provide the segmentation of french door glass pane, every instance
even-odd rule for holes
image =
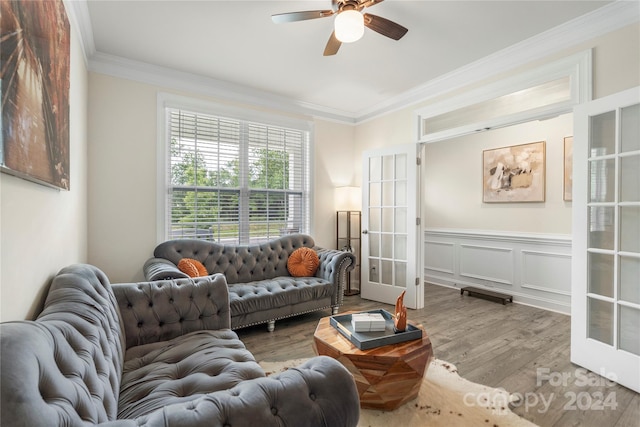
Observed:
[[[400,235],[396,234],[394,238],[394,258],[397,260],[407,260],[407,235]]]
[[[379,259],[375,258],[370,258],[369,261],[369,281],[373,283],[379,283],[380,279],[379,277],[380,265]]]
[[[590,198],[589,202],[613,202],[615,195],[615,159],[608,159],[604,160],[594,160],[589,162],[589,175],[590,179],[589,184],[589,190]]]
[[[393,206],[394,202],[394,186],[393,182],[384,182],[382,185],[382,206]]]
[[[640,253],[640,206],[622,206],[620,209],[620,251],[629,252]]]
[[[369,230],[372,231],[380,231],[381,229],[381,219],[380,221],[381,213],[381,209],[377,208],[370,208],[369,211]]]
[[[387,156],[383,156],[382,163],[383,172],[382,177],[383,180],[391,180],[393,179],[395,174],[394,169],[394,156],[392,155],[385,155]]]
[[[592,298],[588,298],[588,312],[589,316],[588,325],[588,337],[613,346],[613,303]]]
[[[640,355],[640,310],[631,307],[620,305],[619,310],[620,321],[619,322],[619,348],[637,355]]]
[[[407,156],[404,154],[397,154],[395,160],[395,175],[396,179],[403,180],[401,179],[406,179],[407,175],[406,174]]]
[[[393,235],[391,234],[382,234],[382,244],[381,248],[382,254],[382,258],[393,258]]]
[[[383,208],[382,211],[382,227],[381,231],[386,232],[393,232],[394,220],[394,208],[390,207],[391,208]]]
[[[381,268],[381,283],[383,284],[392,285],[393,275],[393,262],[389,260],[380,260]]]
[[[406,181],[395,181],[395,206],[407,206],[407,185]]]
[[[615,153],[615,111],[611,111],[606,113],[591,117],[590,124],[591,129],[589,149],[590,157],[602,156]]]
[[[407,264],[404,262],[400,262],[396,261],[394,265],[395,267],[395,286],[402,287],[406,287],[407,281]]]
[[[640,201],[640,155],[631,155],[620,158],[620,180],[619,184],[620,188],[620,202]]]
[[[369,177],[370,181],[380,181],[382,177],[382,170],[381,159],[378,157],[371,157],[369,160]]]
[[[589,208],[589,222],[588,245],[591,248],[606,249],[614,249],[614,235],[615,231],[614,224],[614,213],[615,211],[613,207],[597,206],[593,206]]]
[[[640,258],[636,258],[623,256],[620,256],[619,276],[620,288],[620,299],[631,303],[640,304]]]
[[[379,233],[375,233],[369,232],[369,252],[370,256],[375,257],[380,257],[380,235]]]
[[[614,256],[612,255],[596,253],[588,253],[588,292],[609,297],[613,297],[614,293]]]
[[[395,229],[396,233],[406,233],[407,223],[407,212],[406,208],[395,208]]]
[[[373,182],[369,184],[369,205],[372,207],[377,207],[381,206],[381,186],[380,182],[374,183]]]
[[[640,104],[636,104],[631,106],[623,108],[621,112],[621,152],[640,150]]]

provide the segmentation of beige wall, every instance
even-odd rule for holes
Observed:
[[[424,215],[426,228],[469,229],[558,234],[571,234],[571,203],[563,201],[563,138],[573,134],[573,114],[566,114],[550,120],[536,121],[426,145],[424,159],[424,173],[422,183]],[[482,203],[482,150],[527,143],[545,140],[546,168],[546,195],[544,203]]]
[[[571,234],[571,203],[562,202],[562,162],[561,149],[563,137],[573,134],[571,114],[557,119],[512,127],[426,145],[424,150],[423,177],[422,183],[424,224],[426,228],[442,228],[566,234]],[[538,141],[547,140],[547,197],[545,203],[518,204],[482,204],[481,199],[481,156],[484,149]],[[520,68],[510,73],[490,79],[487,83],[587,49],[593,49],[593,88],[594,98],[600,98],[640,84],[640,24],[634,24],[538,62]],[[414,111],[432,102],[440,101],[443,97],[428,102],[424,102],[369,121],[357,126],[355,133],[355,164],[358,169],[357,178],[360,183],[360,159],[363,151],[388,145],[415,143],[417,126]],[[466,90],[476,88],[482,84],[475,84]],[[456,95],[466,91],[456,90]]]
[[[90,192],[88,197],[89,229],[88,259],[90,263],[102,269],[112,282],[125,282],[142,279],[141,270],[143,263],[151,254],[156,235],[156,92],[153,87],[126,80],[89,73],[89,134],[88,161],[90,166],[88,174]]]
[[[342,124],[317,120],[314,126],[315,134],[314,153],[315,157],[313,190],[314,194],[314,201],[313,236],[317,245],[329,248],[336,248],[336,216],[335,211],[339,208],[335,205],[334,188],[353,185],[357,178],[354,167],[354,150],[352,142],[354,138],[354,127]]]
[[[87,261],[87,168],[86,151],[87,129],[87,72],[79,42],[74,31],[72,31],[71,44],[70,109],[70,191],[60,191],[4,174],[0,174],[0,321],[31,318],[39,311],[44,293],[52,278],[63,266]]]
[[[89,83],[89,132],[91,136],[89,146],[89,231],[89,262],[101,268],[113,283],[143,280],[142,265],[152,254],[157,243],[157,181],[157,96],[159,92],[170,92],[168,89],[90,72]],[[314,186],[313,235],[318,245],[330,247],[335,246],[333,186],[346,185],[353,181],[351,142],[353,138],[353,127],[333,122],[317,120],[314,124],[314,145],[315,161],[313,175]],[[191,93],[178,93],[185,96],[203,98]],[[223,103],[217,99],[207,99],[212,102]]]

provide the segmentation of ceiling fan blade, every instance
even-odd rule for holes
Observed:
[[[375,5],[380,3],[385,0],[366,0],[359,4],[358,7],[361,10],[368,7],[375,6]]]
[[[407,33],[408,29],[394,22],[382,17],[366,13],[362,15],[364,15],[364,25],[369,28],[387,37],[397,40],[401,38]]]
[[[338,51],[342,43],[337,39],[335,35],[335,31],[333,31],[328,41],[324,51],[323,56],[328,56],[335,55]]]
[[[272,21],[275,23],[284,23],[300,21],[321,18],[330,16],[334,14],[334,10],[316,10],[312,11],[306,11],[292,12],[272,15]]]

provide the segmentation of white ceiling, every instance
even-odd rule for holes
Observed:
[[[322,53],[333,27],[333,17],[275,25],[270,18],[272,14],[303,10],[330,9],[331,0],[313,1],[188,1],[184,0],[142,1],[88,0],[87,7],[90,24],[95,52],[180,71],[281,97],[353,117],[443,75],[604,6],[609,2],[592,0],[544,1],[423,1],[389,0],[367,9],[367,12],[387,18],[409,28],[407,35],[398,42],[367,29],[361,41],[342,45],[337,55],[325,58]]]

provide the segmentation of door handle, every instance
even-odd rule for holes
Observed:
[[[368,229],[367,231],[366,229],[362,231],[362,234],[368,234]]]

